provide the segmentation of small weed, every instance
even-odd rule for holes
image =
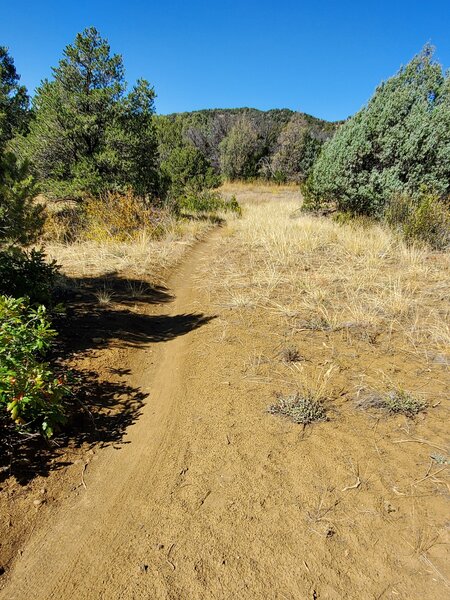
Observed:
[[[297,349],[293,346],[288,346],[284,348],[283,348],[280,353],[281,359],[283,362],[298,362],[302,360],[303,360],[303,358]]]
[[[367,409],[374,408],[384,410],[391,414],[402,414],[411,418],[426,410],[428,406],[426,402],[420,399],[415,397],[408,392],[398,389],[383,394],[373,393],[366,397],[358,403],[359,408]]]
[[[141,299],[146,298],[149,294],[149,286],[143,282],[138,282],[128,281],[127,286],[131,299]]]
[[[304,396],[296,393],[288,396],[277,395],[277,403],[269,406],[268,411],[271,414],[284,416],[296,423],[305,425],[316,422],[327,420],[326,411],[321,400],[308,395]]]
[[[105,287],[104,288],[98,291],[95,295],[97,299],[99,304],[105,306],[111,304],[112,300],[113,294],[109,288]]]
[[[430,456],[437,464],[446,465],[450,463],[450,462],[445,456],[438,454],[434,454]]]
[[[331,323],[323,316],[318,316],[299,322],[299,329],[302,329],[314,331],[333,331],[333,327]]]

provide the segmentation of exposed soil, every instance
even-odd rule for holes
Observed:
[[[229,599],[443,599],[449,596],[448,551],[448,465],[436,463],[430,455],[449,456],[445,445],[447,406],[442,402],[418,419],[377,416],[357,410],[347,391],[344,369],[337,380],[330,420],[306,428],[266,412],[299,360],[324,363],[324,349],[334,334],[334,346],[348,362],[355,361],[354,348],[349,352],[345,334],[322,331],[299,331],[293,339],[300,354],[293,362],[279,360],[285,320],[262,305],[233,309],[214,288],[213,278],[225,277],[223,257],[238,272],[246,257],[230,236],[232,231],[226,226],[195,247],[166,284],[142,301],[129,305],[118,289],[115,303],[99,314],[79,308],[74,363],[80,370],[95,371],[110,387],[99,386],[99,410],[95,431],[78,426],[80,433],[40,463],[42,471],[33,478],[22,465],[1,484],[1,528],[0,557],[3,568],[1,600]],[[432,387],[433,377],[448,381],[448,368],[444,363],[431,374],[421,373]],[[403,358],[389,355],[383,359],[401,370]],[[383,360],[374,350],[373,361]]]

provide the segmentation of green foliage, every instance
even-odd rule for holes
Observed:
[[[242,120],[248,121],[257,132],[264,150],[264,155],[270,157],[277,149],[277,141],[282,131],[289,123],[291,119],[297,119],[302,121],[305,127],[315,139],[324,140],[332,136],[337,124],[324,121],[303,113],[296,113],[288,109],[276,109],[265,111],[249,108],[239,108],[235,109],[212,109],[181,113],[157,117],[157,121],[169,122],[174,125],[173,132],[180,138],[193,144],[207,159],[217,174],[221,172],[220,161],[220,144],[228,135],[233,127]],[[164,146],[170,140],[165,136]]]
[[[372,408],[384,410],[390,414],[402,414],[410,418],[412,418],[418,414],[427,410],[428,403],[414,396],[410,393],[402,389],[395,389],[385,393],[373,392],[362,398],[358,403],[359,408],[366,409],[372,409]]]
[[[297,393],[286,396],[279,395],[276,404],[269,406],[268,413],[284,416],[296,423],[305,425],[313,423],[327,420],[327,416],[325,408],[322,401],[310,395],[302,395]]]
[[[49,263],[46,262],[43,250],[37,250],[33,249],[27,252],[16,247],[11,247],[0,251],[0,294],[16,297],[28,297],[31,304],[40,303],[50,305],[52,292],[58,271],[58,268],[55,262]]]
[[[16,134],[26,129],[28,119],[28,115],[27,111],[29,102],[25,87],[19,85],[20,77],[17,72],[12,58],[9,54],[7,48],[0,46],[0,155],[3,150],[7,142]]]
[[[18,142],[19,150],[30,158],[43,189],[46,193],[63,198],[83,198],[89,195],[97,195],[106,190],[120,190],[130,186],[141,195],[153,194],[157,187],[156,156],[156,137],[153,122],[155,92],[145,80],[140,80],[129,94],[125,95],[124,70],[121,55],[111,55],[109,45],[92,26],[77,36],[74,44],[66,47],[63,58],[53,70],[53,80],[43,82],[36,92],[33,102],[34,118],[30,126],[30,134]]]
[[[222,197],[220,193],[209,190],[203,190],[196,193],[194,192],[189,193],[182,197],[179,202],[181,210],[188,213],[216,213],[220,211],[234,213],[240,217],[242,213],[242,210],[235,196],[232,196],[231,199],[226,199]]]
[[[161,164],[161,169],[163,176],[166,180],[170,197],[175,199],[184,194],[194,194],[199,192],[204,189],[211,189],[219,186],[220,180],[211,167],[206,159],[201,152],[188,143],[187,145],[175,147]]]
[[[387,206],[384,216],[389,225],[400,231],[408,242],[422,242],[435,249],[441,250],[450,247],[450,208],[448,201],[444,201],[432,193],[423,192],[419,198],[413,198],[407,195],[401,195],[392,199]]]
[[[417,197],[423,184],[434,190],[439,197],[450,193],[450,78],[442,73],[442,67],[433,60],[433,50],[428,46],[395,76],[380,85],[366,107],[339,128],[336,134],[325,146],[304,189],[309,207],[330,203],[342,210],[357,214],[381,215],[388,200],[402,193]]]
[[[174,150],[182,148],[185,144],[185,139],[183,135],[183,129],[181,119],[173,119],[167,116],[159,115],[155,117],[155,126],[158,144],[158,153],[160,162],[163,163],[169,159],[170,155]]]
[[[277,181],[289,181],[300,183],[306,179],[312,167],[320,152],[323,142],[312,134],[305,121],[301,116],[295,115],[288,124],[282,131],[277,142],[277,149],[271,158],[269,172],[270,176]]]
[[[37,204],[34,200],[36,189],[33,177],[29,175],[27,162],[20,164],[12,153],[5,153],[0,159],[0,242],[27,244],[34,242],[41,231],[44,221],[44,209],[42,205]]]
[[[30,307],[27,300],[22,298],[16,299],[6,296],[0,295],[0,409],[19,426],[27,430],[40,431],[45,437],[51,437],[56,428],[64,422],[63,400],[69,394],[69,388],[64,378],[55,376],[51,367],[39,358],[49,347],[56,333],[52,328],[44,306]]]
[[[248,179],[257,176],[258,172],[258,163],[264,154],[265,148],[256,128],[248,119],[242,118],[234,125],[227,136],[220,144],[220,162],[222,174],[229,180]]]
[[[0,47],[0,244],[5,242],[28,243],[33,242],[43,223],[42,208],[32,203],[35,192],[34,183],[28,172],[27,162],[20,163],[12,152],[8,148],[13,136],[25,132],[28,121],[28,98],[25,87],[19,85],[19,78],[12,59],[4,47]]]

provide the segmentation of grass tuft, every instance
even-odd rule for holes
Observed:
[[[282,349],[280,353],[281,359],[284,362],[299,362],[304,359],[303,358],[296,347],[294,346],[287,346]]]
[[[271,414],[284,416],[296,423],[305,425],[317,422],[328,420],[325,408],[322,401],[309,395],[304,396],[296,392],[295,394],[286,396],[278,395],[276,403],[268,407],[268,412]]]
[[[366,409],[374,408],[384,410],[390,414],[402,414],[411,418],[422,412],[426,411],[428,404],[424,401],[403,390],[399,389],[382,394],[374,393],[369,395],[358,403],[359,408]]]

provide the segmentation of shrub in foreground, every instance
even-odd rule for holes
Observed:
[[[364,409],[371,409],[371,408],[383,410],[390,414],[401,414],[407,417],[412,418],[422,412],[425,412],[428,407],[426,402],[406,391],[401,389],[395,389],[385,393],[372,392],[358,402],[358,407]]]
[[[46,437],[51,437],[56,428],[65,421],[63,400],[69,393],[69,387],[64,378],[56,376],[50,364],[42,359],[56,333],[52,328],[44,306],[32,307],[26,298],[15,299],[0,294],[0,409],[4,415],[13,420],[18,427],[31,431],[39,431]]]
[[[33,249],[28,252],[17,247],[11,247],[0,251],[0,293],[17,298],[27,296],[31,304],[38,303],[49,305],[51,302],[51,296],[55,281],[58,272],[58,268],[55,262],[47,263],[44,251]]]
[[[430,193],[424,193],[417,200],[406,195],[396,196],[389,204],[385,212],[385,218],[389,225],[400,231],[408,242],[423,242],[436,249],[444,249],[450,246],[450,207],[448,203]]]

